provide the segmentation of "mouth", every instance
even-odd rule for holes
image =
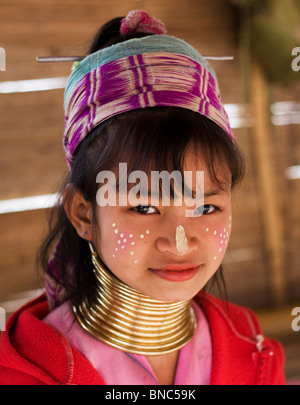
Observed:
[[[154,274],[166,280],[173,281],[186,281],[190,279],[195,276],[198,271],[200,267],[193,264],[186,263],[184,264],[173,264],[156,269],[154,268],[149,268],[150,271]]]

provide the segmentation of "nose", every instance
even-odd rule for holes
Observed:
[[[199,245],[198,242],[198,238],[187,231],[187,228],[182,225],[177,225],[176,227],[172,227],[169,232],[164,235],[157,238],[156,243],[156,247],[160,252],[164,253],[168,253],[175,256],[184,256],[198,249]]]

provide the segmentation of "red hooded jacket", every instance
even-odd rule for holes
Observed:
[[[6,331],[2,332],[0,340],[0,385],[102,385],[106,383],[87,359],[71,346],[67,340],[54,329],[41,320],[49,313],[49,307],[45,294],[28,303],[11,316],[7,322]],[[209,322],[212,341],[213,355],[211,385],[281,385],[285,384],[283,368],[284,356],[281,344],[263,336],[255,314],[250,310],[230,303],[225,307],[224,302],[210,295],[201,293],[195,298],[201,306]]]

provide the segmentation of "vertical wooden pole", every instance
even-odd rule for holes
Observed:
[[[267,94],[267,84],[259,64],[253,60],[251,67],[251,103],[253,111],[253,138],[259,186],[260,212],[263,223],[264,237],[265,244],[267,251],[267,263],[273,304],[280,305],[285,301],[284,258],[282,226],[282,220],[279,207],[278,195],[281,193],[276,187],[275,171],[273,166],[271,153],[273,146],[270,130],[269,113],[269,106]]]

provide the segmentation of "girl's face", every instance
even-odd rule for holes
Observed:
[[[192,155],[187,155],[184,170],[193,171],[193,177],[196,171],[204,171],[204,204],[202,216],[186,217],[186,210],[191,208],[184,205],[175,207],[171,200],[170,206],[163,206],[159,200],[155,205],[150,205],[150,198],[140,206],[97,206],[97,226],[96,237],[93,242],[102,260],[115,276],[131,287],[155,299],[163,301],[175,301],[191,299],[201,290],[218,269],[223,259],[230,236],[231,226],[231,191],[230,184],[223,185],[222,189],[212,182],[204,165],[198,159],[196,163]]]

